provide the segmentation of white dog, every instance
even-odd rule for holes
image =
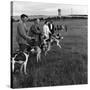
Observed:
[[[31,50],[32,53],[36,53],[37,63],[40,59],[41,61],[41,50],[39,46],[34,46]]]
[[[50,41],[49,42],[45,41],[44,41],[46,45],[44,45],[48,47],[47,48],[45,52],[45,57],[47,53],[47,52],[51,50],[51,44],[52,42],[56,42],[56,45],[60,48],[61,48],[60,41],[61,40],[64,38],[60,35],[54,35],[56,36],[52,36]]]
[[[21,52],[19,53],[18,53],[13,57],[12,58],[12,62],[11,60],[12,64],[12,71],[14,72],[15,67],[15,63],[21,64],[20,72],[22,73],[23,67],[24,69],[24,73],[27,74],[26,69],[28,60],[29,54],[28,54],[25,52]],[[16,60],[17,56],[18,58],[20,54],[21,53],[25,58],[25,60],[19,59],[21,60]]]
[[[52,37],[51,42],[51,43],[55,41],[57,45],[57,47],[58,45],[60,49],[61,48],[60,41],[61,40],[64,38],[61,36],[54,36],[56,37]]]

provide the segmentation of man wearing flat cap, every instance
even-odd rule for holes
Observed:
[[[27,31],[26,23],[28,19],[28,16],[24,14],[23,13],[20,17],[21,20],[20,21],[17,26],[17,35],[16,39],[18,43],[19,47],[20,50],[23,51],[27,48],[28,44],[27,42],[32,39],[31,38],[31,36],[30,38],[27,34],[28,30]]]

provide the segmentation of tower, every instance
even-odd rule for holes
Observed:
[[[61,19],[61,9],[58,9],[58,15]]]

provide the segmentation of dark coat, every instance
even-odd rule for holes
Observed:
[[[31,37],[34,37],[36,42],[38,42],[39,44],[40,40],[40,34],[41,36],[40,26],[36,24],[33,24],[30,28],[29,33],[28,31],[28,35]]]
[[[52,24],[52,30],[50,24],[48,24],[49,29],[53,35],[54,33],[54,24]]]

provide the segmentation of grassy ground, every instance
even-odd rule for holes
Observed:
[[[29,59],[27,66],[27,69],[28,75],[21,74],[18,72],[14,74],[13,75],[13,87],[15,88],[32,87],[48,86],[65,85],[83,84],[87,84],[88,83],[87,80],[87,20],[79,19],[81,20],[72,20],[58,21],[54,21],[54,25],[56,26],[58,24],[66,24],[68,29],[68,32],[62,32],[62,34],[64,37],[63,41],[61,41],[61,44],[62,48],[60,49],[54,44],[51,50],[52,51],[49,51],[46,57],[42,54],[41,58],[41,62],[37,63],[36,62],[36,58],[35,56],[31,56]],[[15,37],[16,37],[16,27],[17,23],[13,23],[13,51],[17,48],[18,48]],[[28,27],[29,29],[32,23],[28,23]],[[43,24],[43,22],[40,23]]]

